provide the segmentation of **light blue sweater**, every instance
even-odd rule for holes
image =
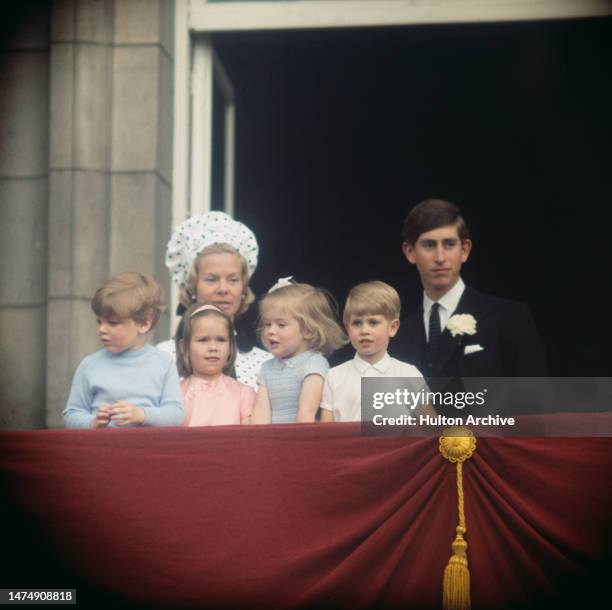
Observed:
[[[91,426],[96,412],[100,406],[122,400],[129,402],[143,409],[145,414],[144,426],[177,426],[182,423],[184,416],[182,399],[176,365],[169,355],[147,344],[138,350],[115,354],[102,349],[84,358],[77,369],[72,385],[67,405],[63,413],[66,428],[87,428]]]

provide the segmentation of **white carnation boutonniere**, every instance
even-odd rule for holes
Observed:
[[[475,318],[470,314],[456,314],[451,316],[447,323],[447,327],[453,337],[460,335],[474,335],[476,332],[477,323]]]

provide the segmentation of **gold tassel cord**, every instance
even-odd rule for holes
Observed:
[[[452,463],[456,463],[457,481],[458,511],[459,524],[456,529],[456,537],[452,544],[453,553],[444,571],[443,586],[443,610],[470,610],[471,606],[470,595],[470,577],[467,556],[467,543],[464,537],[467,531],[464,507],[463,474],[462,466],[464,461],[470,458],[476,449],[476,440],[473,434],[467,427],[454,427],[444,431],[440,439],[439,449],[442,455]]]

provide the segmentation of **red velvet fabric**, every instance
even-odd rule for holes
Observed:
[[[449,558],[457,519],[456,468],[439,455],[436,438],[363,437],[359,424],[164,429],[17,432],[0,434],[0,469],[3,495],[17,506],[42,531],[74,574],[124,599],[152,606],[197,607],[299,608],[317,606],[352,608],[440,608],[443,570]],[[604,559],[610,547],[612,503],[612,440],[605,438],[509,439],[479,438],[477,452],[463,467],[473,608],[518,607],[558,591],[567,579],[578,577],[591,560]]]

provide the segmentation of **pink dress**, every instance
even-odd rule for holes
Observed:
[[[217,380],[210,381],[191,376],[184,379],[181,383],[185,415],[183,426],[237,425],[241,424],[241,417],[249,417],[252,412],[256,396],[255,391],[248,386],[226,375],[221,375]]]

